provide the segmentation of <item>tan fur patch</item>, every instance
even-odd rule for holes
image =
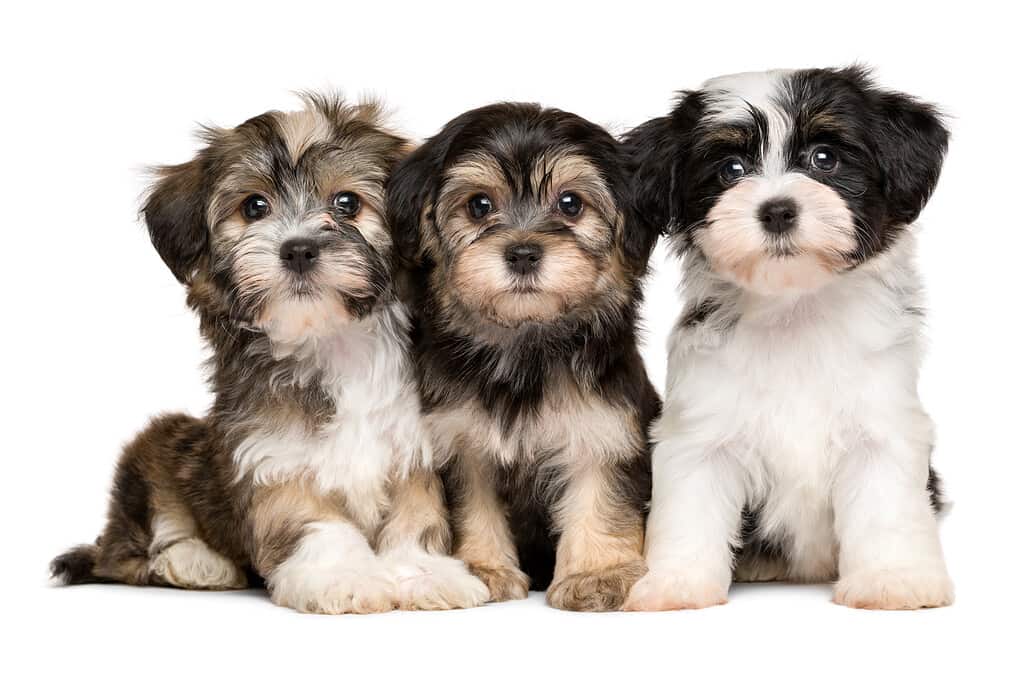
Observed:
[[[281,135],[293,162],[297,162],[311,145],[323,141],[331,134],[331,123],[324,117],[322,113],[314,108],[285,113],[277,113],[276,117],[281,131]]]
[[[451,552],[451,534],[442,485],[437,473],[418,471],[394,481],[389,495],[393,502],[377,540],[377,550],[382,553],[399,547],[412,545],[420,547],[428,552],[447,555]]]
[[[306,531],[306,524],[328,521],[342,521],[346,519],[343,502],[339,498],[323,496],[311,481],[297,479],[286,482],[267,486],[258,486],[253,489],[249,518],[254,546],[254,567],[264,576],[268,576],[274,569],[288,558]]]

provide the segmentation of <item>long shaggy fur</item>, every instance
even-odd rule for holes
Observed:
[[[205,146],[191,162],[162,169],[142,211],[155,248],[188,293],[188,305],[199,314],[201,333],[213,352],[208,365],[214,404],[204,419],[175,414],[158,418],[124,450],[115,477],[107,526],[95,545],[77,548],[54,560],[53,572],[66,582],[104,581],[225,590],[265,581],[276,603],[304,611],[335,613],[472,606],[486,600],[486,588],[447,554],[450,536],[442,492],[423,431],[408,345],[411,322],[392,285],[392,240],[384,218],[384,182],[410,145],[385,127],[377,104],[348,105],[338,98],[309,95],[301,112],[268,112],[232,129],[207,129],[203,135]]]
[[[837,581],[834,600],[850,606],[899,609],[946,605],[953,599],[934,520],[941,503],[939,479],[929,465],[934,430],[917,397],[917,374],[921,356],[922,284],[913,263],[913,223],[936,186],[948,135],[933,107],[874,86],[865,70],[853,68],[742,74],[713,79],[697,91],[684,93],[670,115],[645,123],[628,136],[642,216],[665,231],[684,263],[682,286],[685,307],[671,337],[664,413],[654,428],[653,491],[646,550],[650,573],[633,588],[627,609],[702,607],[724,602],[731,580]]]
[[[493,600],[523,597],[528,586],[547,589],[550,604],[572,610],[618,609],[631,583],[642,573],[641,547],[649,483],[647,426],[659,410],[659,400],[648,380],[635,341],[641,281],[656,232],[642,232],[632,211],[621,147],[605,130],[574,115],[529,104],[497,104],[460,115],[401,164],[389,184],[389,213],[410,272],[416,315],[413,350],[426,420],[440,459],[453,516],[456,554],[488,585]],[[522,271],[512,250],[522,247],[541,254],[536,266]]]

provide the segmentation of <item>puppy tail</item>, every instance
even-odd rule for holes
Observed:
[[[50,565],[51,578],[61,585],[73,585],[93,583],[108,583],[110,580],[95,575],[95,569],[100,547],[96,544],[83,544],[72,548],[54,559]]]

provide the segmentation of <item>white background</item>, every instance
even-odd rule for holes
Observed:
[[[431,0],[409,10],[379,2],[307,4],[290,0],[222,8],[214,2],[114,7],[9,3],[0,12],[2,296],[2,580],[0,673],[7,680],[48,680],[64,674],[113,680],[209,680],[220,673],[244,680],[441,677],[539,680],[605,678],[697,680],[954,678],[1003,679],[1019,677],[1020,466],[1020,279],[1023,250],[1020,215],[1021,123],[1019,21],[977,1],[952,11],[932,2],[913,9],[896,2],[734,3],[584,3],[573,8],[508,0],[495,7],[444,7]],[[68,545],[91,540],[101,528],[109,479],[120,446],[157,411],[203,411],[209,402],[198,368],[204,353],[181,289],[151,247],[136,218],[145,165],[188,160],[196,121],[232,125],[267,109],[294,107],[293,89],[329,87],[380,94],[396,109],[400,127],[421,138],[464,109],[501,99],[533,100],[565,108],[621,131],[667,110],[674,92],[721,73],[768,68],[843,65],[857,60],[874,65],[883,84],[938,102],[949,115],[954,138],[937,194],[923,215],[920,261],[930,289],[930,349],[920,388],[940,431],[935,459],[957,504],[942,529],[959,601],[951,608],[915,613],[864,613],[832,605],[827,586],[736,587],[727,606],[692,613],[581,615],[547,609],[537,593],[530,600],[454,613],[398,613],[366,617],[309,617],[274,607],[261,593],[207,594],[122,587],[49,588],[46,563]],[[665,335],[677,313],[677,266],[659,251],[648,287],[646,358],[655,384],[663,386]]]

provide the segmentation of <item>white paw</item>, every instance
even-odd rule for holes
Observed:
[[[366,613],[386,612],[394,609],[396,602],[396,585],[386,567],[381,562],[371,562],[323,565],[287,562],[270,576],[269,584],[272,602],[302,612],[325,614]]]
[[[706,578],[706,574],[685,572],[679,573],[652,570],[634,584],[622,608],[627,611],[656,611],[703,608],[727,603],[728,582]]]
[[[247,580],[243,572],[231,561],[210,548],[199,538],[187,538],[170,545],[150,561],[150,570],[169,584],[180,588],[218,590],[246,588]]]
[[[467,570],[463,562],[455,558],[417,551],[406,553],[395,553],[385,557],[397,584],[398,608],[408,610],[437,610],[466,608],[478,606],[489,600],[490,594],[485,584]]]
[[[863,571],[840,577],[834,589],[834,602],[853,608],[895,610],[907,610],[950,605],[954,599],[954,587],[943,567],[931,567],[889,570]]]

